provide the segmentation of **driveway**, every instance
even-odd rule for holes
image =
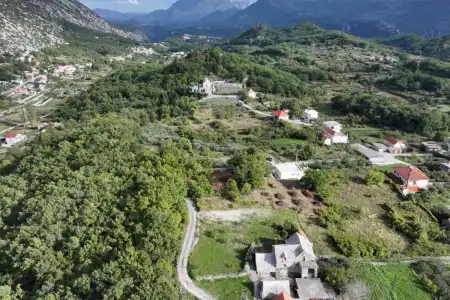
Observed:
[[[196,286],[188,274],[187,265],[188,259],[191,251],[194,244],[196,227],[197,217],[195,207],[193,201],[187,198],[187,203],[189,214],[189,223],[185,235],[182,247],[177,266],[178,279],[182,286],[190,293],[196,297],[201,300],[214,300],[215,298],[211,296],[203,290]]]

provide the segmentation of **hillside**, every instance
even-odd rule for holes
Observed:
[[[0,45],[3,52],[11,52],[19,50],[36,50],[45,46],[49,46],[65,42],[63,35],[63,24],[67,22],[85,28],[101,32],[138,40],[142,40],[144,37],[137,33],[126,32],[115,27],[106,22],[88,8],[75,0],[37,0],[33,1],[29,0],[18,1],[12,0],[4,0],[0,2],[0,37]]]

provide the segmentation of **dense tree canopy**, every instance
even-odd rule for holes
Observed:
[[[189,141],[165,145],[157,152],[142,152],[136,143],[139,127],[135,122],[114,116],[107,116],[76,125],[70,125],[43,135],[26,151],[17,163],[12,160],[1,170],[4,176],[0,177],[0,188],[2,195],[0,202],[0,293],[23,293],[25,299],[176,299],[178,291],[173,267],[178,251],[186,217],[187,178],[194,180],[210,171],[192,159]]]
[[[332,108],[342,113],[360,115],[362,122],[380,126],[387,126],[408,132],[413,132],[433,137],[437,133],[441,131],[448,131],[450,128],[450,119],[448,115],[438,110],[434,110],[424,107],[420,107],[404,102],[399,101],[395,102],[388,98],[383,97],[370,94],[349,94],[336,96],[332,100]]]

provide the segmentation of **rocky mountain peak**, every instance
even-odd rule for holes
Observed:
[[[109,24],[88,8],[76,0],[23,0],[19,1],[11,0],[2,0],[0,3],[0,29],[0,50],[4,52],[11,52],[25,50],[36,50],[46,46],[54,45],[65,41],[62,35],[63,29],[63,23],[66,22],[85,28],[133,39],[140,40],[145,38],[141,34],[123,31]]]

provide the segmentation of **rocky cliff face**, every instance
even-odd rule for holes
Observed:
[[[106,33],[118,35],[127,38],[141,40],[145,37],[138,33],[125,32],[107,23],[87,7],[75,0],[0,0],[0,52],[11,52],[27,50],[34,50],[64,42],[62,33],[63,29],[62,23],[68,22],[78,26]]]

